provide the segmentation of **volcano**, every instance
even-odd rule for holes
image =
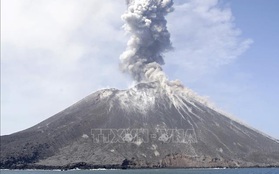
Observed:
[[[97,167],[114,168],[181,167],[228,167],[279,166],[279,143],[275,140],[220,113],[188,95],[187,90],[175,90],[169,89],[156,82],[151,83],[141,83],[127,90],[109,89],[100,90],[86,97],[75,104],[42,122],[24,131],[1,137],[1,168],[45,168],[49,169],[60,168],[93,168]]]
[[[186,167],[259,167],[279,166],[279,145],[278,141],[229,117],[210,106],[207,101],[203,99],[177,81],[169,81],[161,66],[164,64],[163,53],[172,49],[170,34],[167,29],[165,16],[173,10],[173,0],[126,0],[128,7],[126,12],[121,18],[126,22],[124,28],[131,36],[127,44],[127,48],[120,57],[120,67],[123,72],[128,73],[137,85],[126,90],[108,89],[97,91],[73,105],[44,121],[28,129],[9,135],[1,136],[1,153],[0,162],[1,168],[13,169],[17,168],[56,169],[89,168],[156,168],[167,167],[171,168]]]

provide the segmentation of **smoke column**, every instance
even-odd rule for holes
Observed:
[[[125,50],[120,57],[121,63],[121,70],[130,74],[135,81],[140,82],[148,82],[153,81],[166,82],[166,77],[161,67],[164,63],[163,57],[163,53],[173,48],[170,41],[170,34],[167,29],[165,16],[169,13],[173,11],[173,0],[126,0],[128,7],[126,12],[122,15],[122,19],[126,22],[124,28],[131,36],[127,44],[126,52]]]
[[[193,112],[185,105],[185,101],[189,102],[196,101],[238,122],[234,117],[215,107],[214,104],[209,101],[205,98],[200,96],[190,89],[184,86],[179,80],[169,81],[166,76],[161,67],[164,63],[163,57],[163,53],[172,49],[172,46],[170,40],[170,34],[167,29],[165,16],[174,10],[173,6],[173,0],[126,0],[127,5],[128,7],[126,12],[122,15],[122,19],[125,21],[124,28],[131,36],[127,44],[126,50],[120,57],[122,71],[130,74],[135,81],[140,82],[159,82],[161,88],[167,95],[174,105],[179,111],[183,110],[185,112],[183,108],[187,108],[189,112]],[[180,115],[184,118],[183,114]]]
[[[194,100],[213,108],[207,100],[199,96],[190,89],[183,86],[181,82],[177,80],[173,81],[169,81],[166,76],[161,67],[164,63],[163,57],[163,53],[172,49],[172,46],[170,40],[170,34],[167,29],[167,22],[165,18],[166,15],[174,10],[172,0],[126,0],[127,5],[128,7],[126,12],[122,15],[122,19],[126,22],[124,26],[125,31],[129,33],[131,36],[127,44],[126,50],[120,57],[122,71],[130,74],[135,81],[139,82],[159,82],[161,91],[162,89],[177,108],[183,108],[184,104],[183,100]]]

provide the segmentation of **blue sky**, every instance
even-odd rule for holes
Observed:
[[[124,89],[131,85],[129,77],[118,70],[119,56],[125,49],[128,38],[121,27],[123,23],[120,17],[125,11],[125,5],[124,0],[109,1],[89,0],[24,0],[1,0],[1,135],[8,134],[30,127],[62,110],[98,89],[112,87]],[[218,1],[214,0],[190,0],[184,1],[174,0],[176,10],[167,17],[173,45],[175,49],[171,52],[166,54],[164,69],[170,79],[178,79],[200,95],[205,96],[219,108],[231,114],[236,118],[278,139],[279,135],[279,108],[276,100],[279,96],[279,82],[278,78],[279,70],[279,34],[278,11],[279,1],[275,0],[264,1],[260,0],[247,1],[239,0]]]
[[[251,125],[278,138],[279,138],[279,109],[277,100],[279,96],[279,77],[278,79],[279,71],[279,51],[278,47],[279,43],[279,23],[277,19],[279,16],[278,8],[279,2],[275,0],[267,1],[256,0],[252,2],[252,1],[231,0],[230,2],[232,10],[234,13],[236,25],[243,31],[243,36],[246,37],[252,38],[254,42],[249,49],[234,65],[230,67],[230,71],[239,70],[250,74],[250,79],[247,79],[246,83],[250,85],[250,90],[248,90],[242,103],[237,103],[230,109],[237,115]],[[242,110],[241,105],[246,107]]]
[[[279,29],[279,22],[276,20],[279,16],[278,8],[279,2],[274,0],[264,2],[260,0],[250,1],[232,0],[230,2],[230,6],[234,15],[236,26],[242,30],[242,37],[253,38],[253,43],[245,53],[239,57],[239,59],[229,66],[225,67],[224,74],[220,78],[223,82],[230,81],[229,83],[248,85],[246,90],[231,97],[232,102],[226,109],[245,122],[279,139],[279,126],[278,128],[279,119],[278,115],[279,111],[277,100],[279,96],[279,80],[278,76],[279,72],[279,51],[278,47],[279,43],[279,37],[278,33]],[[238,81],[233,81],[227,80],[236,72],[241,72],[247,76]],[[240,99],[232,99],[236,97]]]

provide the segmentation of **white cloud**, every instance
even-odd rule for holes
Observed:
[[[234,18],[229,7],[221,6],[218,0],[190,0],[182,2],[175,6],[175,12],[168,17],[170,31],[172,35],[172,39],[175,50],[167,55],[166,63],[167,62],[166,68],[176,69],[178,74],[185,74],[189,79],[187,81],[196,80],[205,74],[209,73],[221,66],[229,63],[240,56],[249,47],[252,42],[250,39],[244,39],[240,37],[241,31],[237,29],[234,23]]]
[[[126,7],[124,2],[120,1],[78,0],[6,0],[1,1],[2,6],[1,23],[1,69],[2,67],[1,98],[1,134],[11,133],[31,126],[63,109],[73,103],[100,88],[111,86],[123,88],[128,85],[128,80],[118,71],[118,57],[125,48],[126,40],[121,27],[123,23],[120,17]]]

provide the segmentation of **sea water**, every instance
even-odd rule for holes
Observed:
[[[93,170],[70,170],[66,171],[52,170],[53,171],[45,170],[1,170],[1,174],[56,174],[60,173],[67,174],[279,174],[279,168],[245,168],[241,169],[148,169],[126,170],[107,170],[103,169]]]

